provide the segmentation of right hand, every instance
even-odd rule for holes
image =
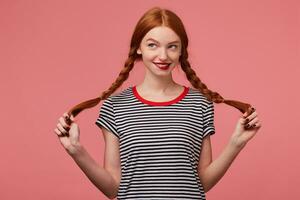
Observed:
[[[75,153],[76,149],[80,144],[79,140],[80,132],[79,125],[74,122],[74,118],[73,115],[69,116],[68,116],[67,112],[65,112],[62,117],[59,118],[59,122],[57,125],[57,126],[54,131],[57,135],[62,145],[67,151],[70,155],[71,154]],[[70,123],[71,124],[66,123],[69,121]],[[67,118],[70,119],[70,120],[67,120]]]

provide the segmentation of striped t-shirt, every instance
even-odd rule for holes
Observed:
[[[147,100],[140,96],[137,91],[135,86],[130,86],[119,93],[110,96],[104,100],[100,110],[99,116],[95,123],[100,127],[100,125],[112,132],[119,140],[120,149],[121,169],[122,174],[117,196],[117,200],[134,200],[138,199],[145,200],[184,200],[182,199],[205,200],[205,195],[204,190],[198,175],[197,170],[202,141],[204,137],[215,133],[214,120],[214,105],[202,94],[196,89],[184,86],[184,91],[176,98],[170,101],[160,102],[155,102]]]

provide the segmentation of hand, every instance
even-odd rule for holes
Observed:
[[[59,123],[57,124],[57,128],[55,128],[54,132],[56,133],[61,143],[70,155],[71,154],[75,153],[76,149],[76,147],[80,145],[79,140],[80,131],[79,128],[78,124],[75,123],[73,115],[72,114],[70,118],[66,112],[65,112],[62,117],[59,118]]]
[[[231,137],[231,143],[240,148],[241,148],[245,146],[249,140],[253,138],[258,130],[260,129],[261,125],[261,124],[258,118],[258,115],[254,108],[251,108],[240,117],[237,124],[234,132],[232,136]],[[248,122],[247,120],[248,118]]]

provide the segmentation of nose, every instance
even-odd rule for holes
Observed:
[[[166,60],[168,56],[167,53],[166,49],[162,48],[159,53],[159,59],[162,60]]]

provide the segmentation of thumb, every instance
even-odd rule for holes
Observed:
[[[73,115],[71,115],[70,119],[73,123],[75,120],[75,119]]]
[[[247,111],[243,113],[242,117],[245,118],[247,117],[248,113]]]
[[[245,113],[243,113],[243,118],[245,118],[252,113],[255,109],[253,107],[249,107]]]

